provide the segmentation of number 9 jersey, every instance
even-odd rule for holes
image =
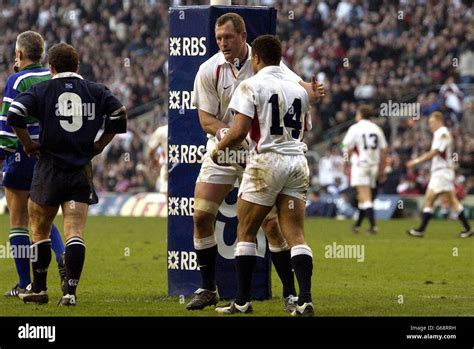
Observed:
[[[229,104],[229,109],[233,114],[240,113],[252,119],[252,124],[249,134],[251,140],[249,150],[259,153],[273,152],[285,155],[303,155],[307,149],[306,144],[302,142],[304,131],[311,130],[311,120],[309,114],[309,98],[304,88],[289,75],[282,70],[280,66],[265,66],[256,75],[240,83]]]
[[[126,114],[122,113],[123,107],[119,100],[103,85],[86,80],[76,73],[65,72],[57,74],[51,80],[36,84],[27,91],[17,96],[12,103],[7,115],[7,125],[26,128],[26,115],[35,115],[39,122],[40,129],[39,142],[41,146],[41,154],[51,156],[55,166],[65,169],[72,169],[81,167],[88,163],[94,155],[94,140],[105,121],[104,132],[113,134],[126,132]]]

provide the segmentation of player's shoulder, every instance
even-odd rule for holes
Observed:
[[[263,81],[257,74],[244,80],[238,85],[237,89],[244,93],[258,91],[261,93],[266,90],[265,89],[271,87],[267,84],[263,83],[264,79]]]
[[[28,71],[24,70],[26,71],[19,71],[12,74],[7,78],[7,82],[6,85],[9,89],[10,88],[14,89],[14,86],[17,85],[19,80],[23,78],[23,77]]]
[[[206,75],[212,77],[214,76],[215,72],[217,69],[217,67],[223,63],[222,58],[222,53],[219,51],[204,62],[200,65],[199,70],[199,74],[202,75]]]
[[[50,73],[48,68],[41,67],[41,68],[22,70],[10,75],[7,80],[7,87],[9,87],[13,89],[17,89],[21,82],[26,79],[31,77],[48,76],[50,77]]]
[[[101,83],[94,81],[85,79],[81,79],[81,84],[89,90],[94,95],[99,95],[101,94],[110,92],[109,88],[105,85]]]
[[[440,138],[442,139],[449,138],[451,135],[449,129],[445,126],[444,126],[440,128],[436,135]]]

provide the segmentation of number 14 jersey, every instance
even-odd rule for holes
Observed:
[[[302,142],[304,131],[311,130],[311,121],[309,113],[309,98],[304,88],[289,74],[285,72],[278,66],[268,66],[263,68],[254,76],[240,83],[233,96],[228,108],[233,114],[240,113],[252,119],[252,124],[249,134],[251,140],[249,150],[259,153],[273,152],[285,155],[303,155],[307,149],[306,144]]]

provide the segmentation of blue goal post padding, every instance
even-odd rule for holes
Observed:
[[[205,151],[206,137],[199,123],[197,110],[191,105],[191,95],[195,77],[200,65],[218,51],[214,32],[216,19],[221,15],[228,12],[236,12],[245,19],[249,44],[258,36],[264,34],[275,34],[276,26],[276,9],[267,7],[223,6],[185,6],[170,8],[169,49],[169,106],[168,167],[169,171],[168,206],[168,239],[167,243],[168,275],[168,292],[170,296],[189,296],[202,285],[195,251],[193,245],[193,213],[195,184]],[[216,236],[218,243],[218,254],[216,274],[218,289],[222,298],[234,298],[237,286],[233,253],[235,248],[237,223],[236,212],[237,189],[235,188],[220,208],[216,221]],[[254,299],[271,299],[271,266],[267,243],[261,229],[258,238],[258,252],[257,265],[253,276],[252,295]]]

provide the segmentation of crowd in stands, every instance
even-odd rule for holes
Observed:
[[[313,129],[305,138],[311,147],[323,141],[329,142],[327,154],[321,154],[320,164],[313,166],[313,189],[338,192],[348,185],[347,177],[341,169],[339,145],[359,103],[370,103],[376,108],[390,100],[394,102],[418,102],[421,109],[420,120],[404,119],[395,123],[387,117],[376,118],[389,140],[390,148],[388,179],[382,192],[406,195],[424,193],[429,173],[425,165],[412,172],[407,172],[403,165],[410,158],[428,149],[432,138],[426,126],[426,117],[434,110],[442,110],[456,141],[459,194],[474,194],[474,147],[473,134],[474,102],[469,84],[474,83],[474,10],[471,0],[312,0],[233,0],[233,4],[273,6],[277,8],[277,34],[282,41],[284,62],[307,82],[314,73],[326,86],[326,98],[312,108]],[[105,84],[123,100],[129,111],[153,101],[155,119],[145,122],[138,118],[131,122],[129,132],[115,140],[103,155],[94,161],[97,187],[103,191],[130,191],[153,190],[157,171],[149,169],[147,154],[147,139],[156,127],[166,122],[167,96],[168,6],[208,4],[207,0],[182,0],[166,1],[144,0],[60,0],[28,1],[0,0],[0,91],[11,72],[16,38],[19,32],[32,29],[41,33],[49,46],[60,41],[71,43],[79,49],[81,57],[80,73],[85,77]]]

